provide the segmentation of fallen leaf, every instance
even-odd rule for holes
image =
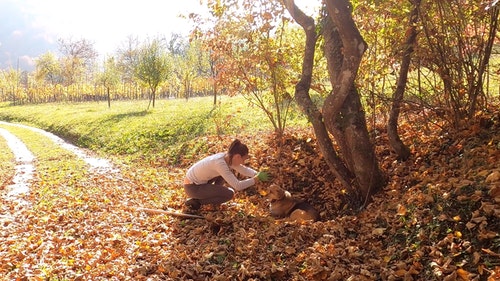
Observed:
[[[407,210],[405,206],[400,204],[398,204],[397,211],[397,215],[401,216],[405,216],[407,212]]]
[[[465,281],[469,281],[470,279],[470,273],[465,270],[461,269],[463,268],[458,268],[460,269],[457,269],[457,273],[460,278]]]
[[[377,228],[373,229],[372,233],[373,235],[382,236],[384,233],[386,229],[387,228]]]
[[[487,176],[486,180],[485,180],[487,183],[491,183],[500,181],[500,171],[495,171],[493,172]]]

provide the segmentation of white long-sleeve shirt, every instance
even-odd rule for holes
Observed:
[[[198,185],[205,184],[210,180],[221,175],[227,183],[236,190],[239,191],[243,190],[255,184],[255,180],[253,178],[257,173],[257,171],[243,165],[237,165],[229,167],[229,165],[224,161],[225,153],[218,153],[207,157],[197,162],[188,169],[186,177],[191,182]],[[249,177],[249,178],[240,181],[231,170],[231,168],[244,176]]]

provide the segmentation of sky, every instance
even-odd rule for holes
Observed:
[[[37,0],[0,0],[0,69],[10,68],[28,70],[34,65],[34,58],[48,51],[58,52],[58,38],[77,40],[84,39],[94,43],[94,47],[101,56],[112,54],[125,43],[129,36],[137,36],[140,40],[161,35],[168,37],[174,33],[179,33],[187,36],[191,28],[190,20],[178,16],[181,14],[186,15],[191,12],[199,13],[206,9],[199,5],[201,0]]]
[[[199,0],[0,0],[0,69],[16,69],[32,71],[37,57],[48,52],[58,53],[58,39],[76,41],[84,39],[93,43],[96,50],[101,57],[114,54],[118,48],[123,46],[129,36],[136,37],[140,40],[162,36],[168,38],[174,33],[188,36],[192,23],[186,18],[179,17],[180,14],[186,16],[190,13],[206,13],[206,8],[201,5]],[[317,0],[295,0],[298,6],[303,7],[302,3],[321,2]]]

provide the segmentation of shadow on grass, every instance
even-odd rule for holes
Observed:
[[[151,111],[142,110],[138,111],[108,115],[95,121],[92,126],[96,128],[87,135],[78,136],[78,144],[84,147],[99,147],[111,153],[122,154],[130,154],[141,153],[141,159],[152,157],[155,155],[160,154],[169,159],[173,163],[177,163],[184,154],[191,154],[193,150],[197,151],[206,144],[194,141],[199,137],[210,133],[213,127],[213,111],[187,110],[181,115],[174,113],[155,113]]]
[[[142,111],[137,111],[133,112],[116,114],[111,116],[107,118],[102,120],[102,123],[113,122],[118,122],[124,119],[134,117],[143,117],[149,114],[150,114],[150,112],[146,110],[140,110]]]

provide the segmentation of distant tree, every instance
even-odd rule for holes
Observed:
[[[105,87],[108,104],[108,108],[110,107],[111,101],[111,96],[110,91],[118,85],[120,81],[120,73],[118,69],[116,61],[114,57],[111,57],[106,60],[104,64],[104,68],[103,72],[99,74],[99,76],[98,81]]]
[[[166,81],[170,74],[171,74],[172,66],[163,40],[157,38],[150,41],[146,41],[139,50],[138,55],[138,60],[135,66],[135,71],[134,71],[136,78],[149,88],[150,92],[150,97],[148,106],[148,110],[152,102],[152,106],[154,109],[156,97],[156,92],[160,84]]]
[[[192,40],[189,44],[185,44],[181,52],[177,51],[174,55],[175,66],[174,71],[182,86],[182,92],[177,96],[182,97],[187,99],[193,95],[194,89],[194,83],[197,78],[203,77],[207,77],[208,69],[208,57],[200,46],[200,42],[197,40]]]
[[[95,62],[97,54],[93,44],[86,39],[82,39],[75,41],[71,39],[59,39],[59,50],[63,55],[61,67],[66,86],[73,84],[83,77],[86,71],[92,71],[92,66]]]
[[[0,72],[1,75],[0,80],[2,81],[3,87],[5,87],[7,95],[2,99],[6,101],[10,100],[14,105],[22,103],[21,96],[22,91],[19,86],[21,79],[21,72],[12,68],[7,69],[9,70],[4,70]]]
[[[135,68],[138,63],[139,57],[140,42],[137,37],[129,36],[122,47],[118,48],[117,53],[117,66],[121,74],[122,81],[124,86],[124,94],[127,98],[132,99],[137,90],[137,79],[135,73]],[[130,93],[127,96],[126,92]]]
[[[205,93],[211,91],[210,83],[211,77],[210,59],[209,52],[206,50],[201,41],[194,39],[189,42],[188,57],[192,67],[195,74],[195,81],[194,81],[196,85],[193,90],[199,93]]]
[[[4,70],[1,70],[0,68],[0,101],[6,101],[7,99],[6,95],[7,87],[7,83],[5,80],[4,74]]]
[[[168,52],[173,55],[183,55],[188,45],[184,40],[184,39],[181,34],[173,33],[170,37],[166,44],[166,48]]]
[[[61,71],[59,62],[56,56],[52,52],[48,52],[43,54],[36,60],[35,77],[38,80],[42,80],[53,85],[57,84],[61,82]]]

